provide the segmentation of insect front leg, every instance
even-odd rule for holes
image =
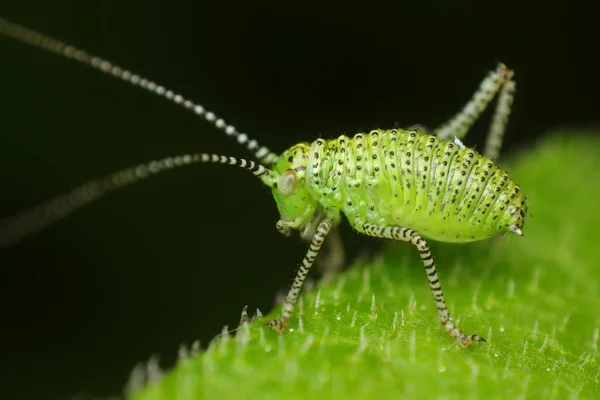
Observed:
[[[311,222],[305,228],[300,235],[307,242],[311,241],[319,225],[326,215],[332,215],[336,218],[332,218],[333,226],[329,233],[327,242],[321,251],[321,255],[315,262],[317,268],[322,275],[327,279],[333,277],[340,271],[344,264],[345,260],[345,253],[341,236],[339,230],[335,228],[340,222],[339,214],[330,209],[326,211],[323,207],[319,207],[316,212]]]
[[[279,320],[272,320],[266,324],[271,328],[281,333],[291,317],[294,306],[297,300],[303,283],[324,241],[332,226],[333,222],[329,219],[324,219],[319,225],[313,237],[308,250],[297,273],[292,286],[289,291],[283,304],[281,316]]]
[[[417,247],[424,265],[430,287],[437,309],[440,322],[445,328],[447,332],[459,342],[462,347],[467,347],[473,342],[485,342],[485,339],[478,335],[469,335],[462,333],[452,321],[446,303],[434,261],[428,245],[416,232],[406,228],[402,228],[395,226],[379,226],[359,221],[355,221],[353,226],[360,232],[370,236],[397,240],[411,243]]]
[[[494,143],[500,143],[505,129],[509,113],[515,86],[514,82],[512,81],[513,71],[507,68],[504,64],[500,63],[492,72],[491,70],[481,83],[479,88],[473,95],[470,101],[464,106],[462,110],[449,120],[435,130],[436,136],[441,139],[452,139],[455,137],[462,140],[466,135],[468,131],[496,94],[502,87],[502,91],[497,105],[488,136],[488,142],[490,142],[490,138],[494,137]],[[493,145],[499,148],[499,145]]]
[[[291,235],[291,228],[287,225],[282,224],[281,221],[279,221],[276,226],[276,227],[280,234],[281,234],[286,237],[292,236]]]

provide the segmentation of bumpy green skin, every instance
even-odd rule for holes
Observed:
[[[522,229],[526,210],[525,199],[517,184],[510,180],[507,173],[473,149],[463,148],[451,141],[439,139],[431,135],[415,131],[395,129],[391,130],[374,130],[367,134],[358,134],[351,138],[344,136],[329,141],[320,139],[311,143],[301,143],[284,152],[277,161],[273,169],[280,174],[293,169],[296,173],[296,184],[293,192],[284,197],[275,186],[273,193],[283,220],[292,228],[299,229],[311,223],[317,209],[322,208],[326,216],[337,223],[342,212],[354,227],[354,221],[363,221],[380,226],[398,226],[413,229],[425,237],[444,242],[467,242],[485,239],[508,231],[510,227]]]

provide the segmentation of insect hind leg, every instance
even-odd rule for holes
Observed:
[[[444,327],[448,333],[458,341],[462,347],[467,347],[473,342],[485,342],[484,338],[478,335],[472,334],[465,334],[453,323],[448,310],[434,261],[428,245],[416,232],[406,228],[402,228],[395,226],[381,226],[365,223],[362,221],[355,221],[354,226],[360,232],[370,236],[408,242],[416,246],[419,251],[427,276],[429,284],[437,309],[440,322]]]
[[[515,84],[512,80],[513,75],[513,71],[509,69],[503,64],[499,63],[495,69],[489,72],[487,76],[481,82],[479,88],[473,95],[469,102],[464,106],[462,110],[435,130],[436,136],[441,139],[464,138],[471,127],[499,91],[501,91],[500,96],[489,131],[486,149],[490,146],[490,154],[493,156],[497,155],[508,119],[515,89]]]
[[[485,156],[493,160],[497,159],[502,145],[503,139],[511,109],[512,104],[514,100],[514,96],[516,89],[516,82],[512,79],[514,71],[510,70],[503,84],[501,89],[492,121],[487,137],[484,152]]]

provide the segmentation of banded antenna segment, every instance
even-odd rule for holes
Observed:
[[[207,110],[201,105],[197,104],[177,93],[144,77],[115,65],[111,62],[90,54],[85,51],[69,45],[65,43],[1,18],[0,19],[0,35],[4,35],[12,38],[77,61],[95,69],[149,91],[189,110],[202,117],[227,135],[235,137],[239,143],[249,149],[260,163],[268,167],[272,165],[277,156],[266,147],[259,145],[257,141],[249,138],[247,134],[239,132],[234,126],[227,123],[212,112]]]
[[[106,194],[162,172],[186,165],[214,163],[218,164],[233,165],[251,172],[267,186],[273,188],[279,177],[277,173],[253,161],[221,155],[204,153],[194,153],[165,158],[137,165],[108,175],[102,178],[91,181],[78,187],[43,204],[0,221],[0,249],[13,245],[25,238],[68,216],[77,210]]]

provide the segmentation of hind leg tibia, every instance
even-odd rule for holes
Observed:
[[[514,84],[512,80],[513,71],[507,68],[504,64],[500,63],[494,70],[490,71],[480,84],[478,89],[460,112],[454,116],[435,130],[436,136],[441,139],[452,139],[454,138],[463,139],[466,135],[471,127],[492,100],[498,91],[507,92],[503,99],[502,92],[500,96],[499,105],[496,109],[490,131],[494,130],[494,137],[502,137],[510,109],[510,104],[512,101],[512,96],[508,96],[514,89]],[[513,90],[509,90],[512,85]],[[504,106],[500,107],[501,102]]]
[[[391,239],[410,243],[417,247],[424,266],[430,289],[437,308],[439,320],[449,334],[458,341],[462,347],[467,347],[473,342],[486,342],[481,336],[472,334],[464,334],[453,322],[446,304],[443,292],[437,272],[436,266],[428,245],[416,232],[406,228],[402,228],[395,226],[378,226],[360,221],[356,221],[353,225],[359,232],[375,237]]]

